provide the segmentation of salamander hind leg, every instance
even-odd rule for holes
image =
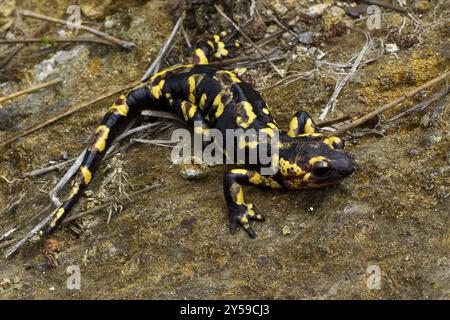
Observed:
[[[230,57],[230,49],[237,48],[241,46],[240,42],[236,40],[227,40],[227,33],[224,31],[217,35],[217,34],[207,38],[202,38],[197,41],[193,55],[193,64],[208,64],[213,58],[220,59],[227,57]]]

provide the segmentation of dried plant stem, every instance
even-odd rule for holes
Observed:
[[[0,97],[0,103],[7,101],[19,96],[33,92],[43,88],[49,87],[50,86],[61,82],[62,80],[58,78],[41,84],[37,85],[31,87],[14,93],[10,95],[4,97]],[[0,110],[4,107],[0,106]]]
[[[83,43],[81,42],[94,43],[108,45],[112,45],[112,42],[96,39],[79,38],[67,39],[49,38],[43,37],[45,38],[31,38],[27,39],[9,40],[0,40],[0,44],[41,44],[46,45],[54,43]]]
[[[374,111],[367,114],[359,118],[348,125],[341,128],[332,134],[335,136],[338,136],[364,123],[382,113],[390,109],[399,104],[412,97],[421,91],[435,84],[436,84],[445,79],[450,75],[450,71],[446,71],[446,72],[435,78],[427,82],[415,89],[404,95]]]
[[[14,47],[12,51],[0,62],[0,69],[2,69],[7,66],[10,61],[25,47],[25,44],[18,44],[18,45]],[[31,37],[35,37],[37,36],[43,31],[47,28],[48,24],[44,22],[44,24],[40,26],[37,30],[28,35]]]
[[[8,144],[15,141],[20,138],[29,134],[54,122],[71,114],[75,112],[85,108],[93,104],[110,97],[115,95],[123,91],[128,90],[134,87],[140,83],[140,81],[135,81],[135,82],[119,87],[118,89],[112,90],[101,95],[100,95],[93,99],[81,104],[77,103],[74,104],[70,107],[62,111],[39,123],[26,128],[22,130],[17,133],[10,136],[0,142],[0,147]]]
[[[345,86],[348,81],[353,77],[357,70],[364,56],[372,44],[371,36],[367,33],[365,33],[366,37],[366,42],[360,51],[355,60],[350,70],[343,79],[337,82],[336,85],[335,90],[332,95],[329,101],[323,110],[319,117],[319,120],[323,121],[327,115],[330,109],[333,111],[337,101],[337,98],[342,90]]]
[[[136,47],[134,43],[118,39],[98,30],[82,25],[72,23],[61,19],[55,18],[40,14],[27,10],[20,10],[20,14],[24,16],[54,23],[64,25],[86,31],[104,39],[118,46],[122,47],[126,49],[130,49]]]
[[[64,220],[63,225],[70,223],[70,222],[78,219],[85,216],[107,208],[111,205],[111,201],[114,199],[109,199],[105,204],[83,211],[74,213],[68,217]],[[124,206],[128,204],[135,198],[139,195],[143,194],[160,186],[162,185],[159,183],[155,183],[153,184],[145,187],[129,195],[125,196],[118,200],[122,203],[123,207]]]

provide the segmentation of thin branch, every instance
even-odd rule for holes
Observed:
[[[46,21],[67,26],[70,27],[86,31],[102,38],[114,44],[127,49],[131,49],[137,47],[134,43],[118,39],[98,30],[80,24],[72,23],[68,21],[56,18],[51,17],[33,12],[28,10],[20,10],[20,14],[26,17],[28,17]]]
[[[9,248],[5,253],[5,258],[8,258],[24,245],[26,244],[26,242],[43,229],[45,225],[49,223],[56,213],[57,209],[55,209],[47,217],[42,220],[34,227],[28,232],[18,241]]]
[[[10,95],[4,97],[0,97],[0,103],[2,103],[9,100],[19,96],[33,92],[43,88],[45,88],[58,83],[62,82],[62,80],[58,78],[41,84],[37,85],[31,87],[14,93]],[[3,107],[4,106],[0,106],[0,111]]]
[[[85,216],[107,208],[112,204],[110,203],[112,199],[108,199],[105,204],[97,206],[93,208],[83,211],[80,212],[76,212],[72,214],[63,221],[63,225],[65,225],[73,221]],[[161,186],[161,183],[155,183],[153,184],[145,187],[127,196],[122,197],[122,199],[117,200],[124,206],[132,202],[134,198],[149,191]]]
[[[435,84],[436,84],[450,76],[450,71],[446,71],[446,72],[439,76],[427,82],[415,89],[404,95],[374,111],[367,114],[359,118],[348,125],[341,128],[332,134],[335,136],[338,136],[364,123],[382,113],[392,108],[406,100],[412,97],[421,91]]]
[[[134,87],[140,83],[140,81],[135,81],[135,82],[122,86],[117,89],[109,91],[83,104],[75,103],[73,105],[66,109],[37,124],[28,127],[22,130],[17,133],[13,134],[0,142],[0,147],[11,143],[22,137],[27,135],[52,123],[67,116],[72,114],[93,104],[110,97],[115,95],[123,91],[128,90]]]
[[[337,101],[337,98],[344,87],[349,80],[353,77],[361,62],[368,49],[371,47],[372,43],[371,36],[367,33],[365,33],[366,37],[366,42],[360,51],[354,62],[352,67],[345,77],[336,84],[335,90],[332,95],[329,101],[323,110],[319,117],[319,120],[324,120],[328,113],[331,108],[333,111]]]
[[[417,111],[421,111],[428,107],[431,104],[445,95],[449,92],[450,86],[445,86],[445,87],[436,93],[430,98],[420,103],[405,111],[398,114],[385,122],[389,122],[394,121],[406,115],[408,115],[412,113]]]
[[[83,42],[90,43],[94,43],[108,45],[112,45],[112,43],[111,42],[98,39],[78,38],[69,39],[49,38],[43,37],[45,38],[31,38],[27,39],[7,40],[0,40],[0,44],[35,44],[35,43],[44,45],[48,45],[54,43],[85,43]]]
[[[216,5],[215,6],[215,7],[219,14],[224,17],[227,21],[231,23],[236,30],[251,44],[255,49],[267,62],[282,78],[284,77],[284,73],[276,67],[266,54],[265,55],[264,51],[254,44],[254,43],[246,33],[230,18]]]
[[[25,44],[18,44],[18,45],[14,47],[10,53],[0,62],[0,69],[2,69],[7,66],[12,59],[16,56],[17,56],[20,51],[25,47]],[[28,35],[31,37],[35,37],[39,35],[39,34],[47,28],[48,25],[49,24],[45,23],[38,28],[38,29]]]

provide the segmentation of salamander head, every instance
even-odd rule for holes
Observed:
[[[348,154],[343,151],[344,141],[337,137],[327,137],[318,133],[301,134],[295,137],[287,137],[280,149],[279,171],[283,185],[288,189],[311,188],[317,188],[326,187],[339,182],[350,175],[354,170],[354,165]]]

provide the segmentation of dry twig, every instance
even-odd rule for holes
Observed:
[[[31,87],[14,93],[10,95],[4,97],[0,97],[0,103],[2,103],[9,100],[19,96],[33,92],[50,86],[61,82],[62,80],[58,78],[41,84],[37,85]],[[4,107],[0,106],[0,110]]]
[[[117,89],[109,91],[83,104],[75,103],[70,107],[62,111],[39,123],[26,128],[8,137],[0,142],[0,147],[8,144],[15,141],[20,138],[29,134],[54,122],[71,114],[75,112],[85,108],[93,104],[110,97],[115,95],[123,91],[130,89],[141,83],[138,81],[133,82],[133,83],[122,86]]]
[[[382,113],[392,108],[406,100],[412,97],[421,91],[427,88],[444,80],[450,75],[450,71],[446,71],[446,72],[439,76],[427,82],[415,89],[404,95],[374,111],[367,114],[359,118],[348,125],[341,128],[332,134],[335,136],[338,136],[364,123]]]
[[[56,18],[50,17],[40,14],[27,10],[20,10],[20,14],[24,16],[54,23],[64,25],[86,31],[102,38],[114,44],[127,49],[135,48],[136,46],[134,43],[118,39],[105,33],[89,27],[79,24],[72,23],[68,21]]]

